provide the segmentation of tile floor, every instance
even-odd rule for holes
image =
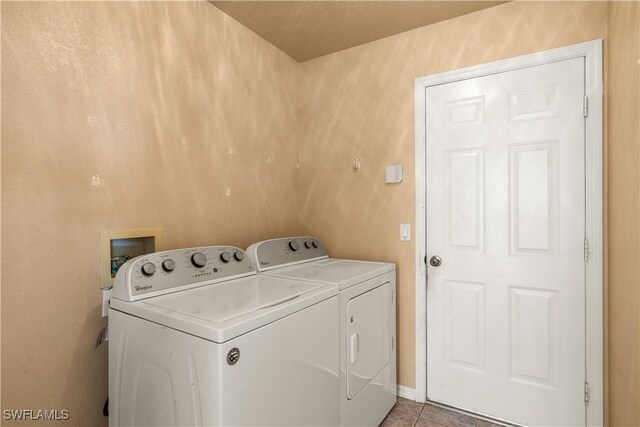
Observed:
[[[383,421],[379,427],[486,427],[502,427],[496,424],[470,416],[439,407],[428,403],[424,404],[398,397],[398,401],[391,411]]]

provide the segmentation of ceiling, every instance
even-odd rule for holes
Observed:
[[[506,1],[405,1],[401,0],[383,1],[349,0],[333,1],[281,1],[277,0],[265,1],[221,1],[209,0],[212,4],[280,49],[297,61],[301,62],[385,37],[504,3]]]

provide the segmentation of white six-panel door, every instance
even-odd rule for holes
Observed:
[[[426,214],[428,258],[440,256],[441,266],[428,266],[427,311],[427,399],[524,425],[585,425],[584,387],[585,379],[585,207],[584,58],[573,59],[426,88]]]

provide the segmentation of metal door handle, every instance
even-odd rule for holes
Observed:
[[[442,263],[442,259],[439,256],[435,255],[431,257],[429,262],[431,266],[435,267],[439,267]]]

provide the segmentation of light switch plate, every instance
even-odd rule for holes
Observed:
[[[411,229],[410,224],[400,224],[400,240],[403,241],[410,241],[411,239]]]

